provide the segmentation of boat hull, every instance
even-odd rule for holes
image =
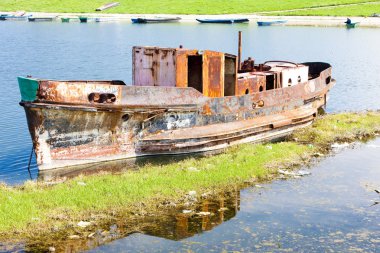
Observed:
[[[164,23],[173,22],[177,22],[181,20],[181,18],[177,17],[175,18],[132,18],[131,21],[133,23],[139,24],[152,23]]]
[[[259,21],[257,22],[258,26],[264,26],[279,25],[284,24],[288,21],[282,20],[278,20],[280,21]]]
[[[21,104],[25,109],[29,129],[32,139],[39,169],[44,170],[73,167],[113,160],[147,156],[188,154],[217,151],[237,144],[272,140],[289,134],[296,129],[311,124],[317,114],[318,109],[325,106],[328,92],[336,81],[327,78],[331,76],[331,69],[326,69],[319,76],[305,83],[286,88],[261,92],[240,96],[209,98],[191,88],[129,86],[123,85],[113,85],[88,81],[72,85],[60,82],[50,82],[42,83],[37,87],[30,81],[29,90],[24,90],[22,84],[20,87],[23,100]],[[106,103],[98,104],[81,103],[81,99],[86,100],[88,94],[99,90],[116,93],[116,104],[110,105]],[[37,101],[31,96],[26,96],[34,91],[44,101]],[[73,94],[84,94],[84,96],[74,98]]]
[[[54,21],[55,18],[53,17],[29,17],[28,20],[30,22],[50,22]]]
[[[248,21],[250,20],[245,18],[243,19],[195,19],[199,22],[202,23],[210,23],[225,24],[242,23],[250,22]]]
[[[356,23],[346,23],[346,27],[349,28],[354,28],[358,26],[359,24],[359,22],[354,22]]]
[[[86,17],[84,17],[80,16],[79,19],[80,23],[87,23],[88,22],[88,18]]]

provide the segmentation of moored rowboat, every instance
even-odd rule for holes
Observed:
[[[173,22],[177,22],[181,20],[181,18],[179,17],[172,17],[174,18],[166,17],[156,17],[154,18],[133,18],[131,19],[132,23],[160,23]]]
[[[63,23],[69,23],[70,22],[70,18],[66,17],[61,17],[62,24]]]
[[[80,23],[87,23],[88,19],[88,17],[82,16],[77,17],[79,18]]]
[[[5,14],[1,14],[3,15],[0,15],[0,21],[10,20],[15,21],[24,21],[28,19],[28,18],[32,16],[33,15],[18,16]]]
[[[277,25],[284,24],[288,21],[286,20],[277,20],[273,21],[257,21],[258,26],[266,26]]]
[[[358,26],[360,22],[352,22],[350,23],[346,23],[346,27],[349,28],[354,28]]]
[[[28,21],[33,22],[50,22],[56,19],[54,18],[56,17],[28,17]]]
[[[216,23],[227,24],[240,23],[244,23],[249,22],[249,19],[245,18],[240,18],[238,19],[196,19],[198,22],[203,23]]]

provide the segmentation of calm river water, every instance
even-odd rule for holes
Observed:
[[[136,45],[152,45],[170,47],[181,45],[187,48],[208,49],[237,54],[237,31],[243,31],[243,57],[253,56],[259,63],[267,60],[312,61],[324,61],[333,64],[333,75],[338,83],[331,92],[328,107],[329,112],[354,111],[380,108],[380,52],[378,45],[380,38],[379,29],[363,28],[356,29],[305,27],[258,27],[254,24],[244,25],[171,24],[135,25],[128,23],[98,23],[78,24],[11,22],[0,22],[0,94],[0,180],[9,184],[19,184],[30,177],[27,171],[28,160],[32,147],[23,109],[18,104],[20,97],[16,77],[20,75],[30,75],[41,78],[60,79],[119,79],[131,83],[131,46]],[[371,198],[376,198],[375,193],[368,191],[364,185],[371,182],[379,187],[380,171],[379,142],[343,152],[322,162],[309,177],[291,181],[279,181],[269,185],[264,190],[250,189],[242,191],[240,209],[233,218],[209,231],[177,242],[138,233],[97,249],[113,252],[124,250],[133,252],[158,250],[167,251],[180,251],[189,249],[199,252],[212,250],[219,252],[223,250],[252,251],[281,251],[287,249],[309,252],[330,250],[346,251],[358,248],[374,252],[380,248],[380,219],[378,206],[369,208]],[[34,159],[32,165],[32,177],[36,179],[37,171]]]
[[[380,139],[364,144],[360,144],[354,149],[349,149],[323,161],[309,171],[313,174],[300,179],[284,180],[276,181],[269,184],[243,190],[235,196],[224,197],[224,206],[228,208],[225,212],[220,210],[220,203],[207,204],[207,211],[211,211],[211,218],[189,219],[184,222],[178,214],[175,221],[163,223],[156,220],[156,228],[152,230],[153,225],[141,225],[139,232],[89,251],[92,252],[380,252],[380,204],[372,206],[375,201],[380,201],[380,195],[373,190],[380,187],[380,165],[379,161],[380,145]],[[205,210],[204,204],[201,210]]]

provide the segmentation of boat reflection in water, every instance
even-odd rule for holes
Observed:
[[[197,206],[191,208],[192,213],[184,213],[183,207],[174,206],[171,208],[163,207],[159,214],[139,215],[132,217],[116,218],[106,224],[100,224],[79,239],[73,240],[66,236],[59,238],[55,238],[54,242],[48,241],[43,239],[37,240],[34,238],[25,244],[25,251],[47,250],[53,244],[57,252],[77,252],[92,249],[110,243],[118,243],[118,240],[124,240],[131,236],[135,236],[141,234],[174,241],[179,241],[213,229],[224,222],[229,220],[234,217],[240,209],[240,191],[235,190],[223,193],[212,199],[204,199]]]

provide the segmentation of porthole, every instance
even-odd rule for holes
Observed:
[[[89,102],[94,103],[114,103],[116,100],[116,96],[114,94],[110,93],[90,93],[88,96],[88,98]]]
[[[326,84],[329,84],[331,81],[331,76],[330,76],[326,78]]]
[[[130,117],[129,114],[126,114],[122,116],[122,120],[124,121],[128,121]]]

